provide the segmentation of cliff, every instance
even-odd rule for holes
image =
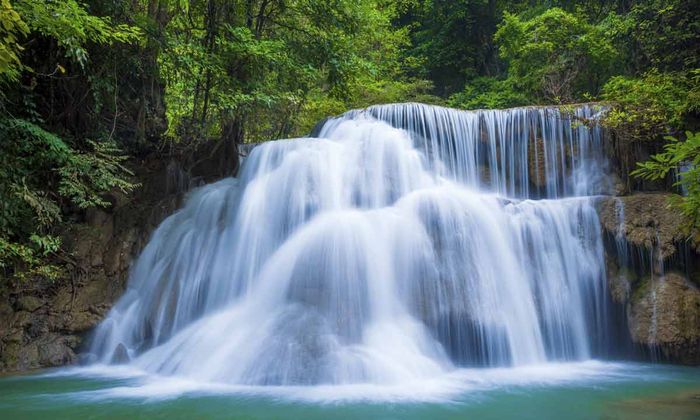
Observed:
[[[193,187],[225,176],[232,166],[221,165],[221,157],[214,153],[201,153],[172,158],[154,157],[129,163],[141,187],[129,197],[117,194],[107,197],[113,205],[107,210],[94,210],[74,215],[75,221],[66,224],[60,234],[65,251],[58,262],[64,267],[65,277],[53,282],[37,279],[13,285],[6,279],[0,279],[3,285],[0,289],[0,371],[21,371],[76,363],[81,349],[86,342],[92,328],[99,323],[125,289],[131,263],[146,243],[153,229],[166,217],[179,208],[187,191]]]
[[[636,193],[628,196],[604,198],[599,204],[599,213],[602,226],[608,238],[606,249],[606,265],[609,286],[614,300],[625,307],[630,336],[632,340],[653,356],[660,359],[695,365],[700,364],[700,273],[699,260],[700,244],[685,231],[687,225],[678,211],[668,205],[669,193]]]

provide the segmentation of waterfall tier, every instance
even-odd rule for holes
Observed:
[[[133,268],[127,291],[95,333],[91,353],[102,363],[127,362],[147,371],[201,380],[245,385],[393,384],[433,377],[461,366],[518,366],[552,361],[589,359],[605,349],[608,304],[600,225],[590,197],[609,189],[602,152],[603,131],[595,123],[599,109],[583,105],[567,113],[550,107],[468,112],[415,104],[372,106],[328,121],[317,131],[318,137],[269,142],[256,147],[248,156],[238,179],[226,179],[191,192],[185,207],[161,223]]]

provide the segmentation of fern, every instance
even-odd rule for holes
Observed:
[[[678,174],[677,181],[673,184],[684,192],[684,196],[677,196],[672,199],[672,205],[681,210],[682,214],[689,218],[693,227],[700,227],[700,133],[686,132],[685,142],[670,136],[665,137],[668,143],[664,145],[663,152],[652,156],[648,161],[639,163],[637,169],[632,172],[633,176],[643,179],[650,180],[664,179],[669,173],[674,172]]]
[[[73,206],[82,209],[99,206],[106,207],[111,204],[103,197],[105,193],[116,190],[126,193],[133,191],[138,185],[127,180],[132,174],[123,164],[127,158],[113,142],[85,141],[86,147],[80,150],[62,138],[32,122],[22,119],[0,118],[0,195],[0,267],[17,279],[35,275],[50,277],[57,275],[60,271],[47,262],[51,255],[60,252],[60,240],[51,234],[63,220],[63,209]]]

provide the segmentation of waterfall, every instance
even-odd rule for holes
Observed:
[[[503,367],[594,358],[606,336],[608,303],[601,234],[593,197],[609,190],[602,148],[604,133],[595,123],[601,108],[583,105],[570,110],[527,108],[466,112],[414,103],[370,107],[327,120],[317,131],[318,137],[267,142],[252,149],[239,175],[193,190],[185,206],[159,225],[131,271],[128,289],[94,333],[90,352],[99,363],[128,363],[145,371],[206,381],[248,385],[393,384],[433,377],[464,366]]]

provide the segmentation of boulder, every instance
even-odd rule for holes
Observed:
[[[629,315],[631,336],[635,342],[658,348],[666,358],[679,361],[688,364],[700,365],[700,290],[680,273],[669,273],[662,277],[645,281],[634,294],[631,300]]]
[[[604,230],[614,235],[621,229],[627,241],[636,247],[650,249],[656,247],[663,259],[668,259],[678,251],[677,244],[686,241],[689,235],[686,229],[688,223],[678,210],[670,206],[671,193],[637,193],[629,196],[617,197],[607,197],[598,202],[600,220]],[[620,221],[619,212],[620,204],[624,209],[624,220]]]
[[[697,242],[688,231],[688,223],[680,212],[670,206],[670,193],[636,193],[629,196],[603,198],[598,204],[599,216],[603,229],[611,240],[607,244],[605,254],[608,285],[613,302],[627,306],[627,319],[631,340],[651,350],[660,352],[664,359],[687,364],[700,365],[700,294],[694,273],[698,259]],[[620,239],[626,243],[627,255],[618,255]],[[686,243],[688,252],[683,254],[679,251]]]

